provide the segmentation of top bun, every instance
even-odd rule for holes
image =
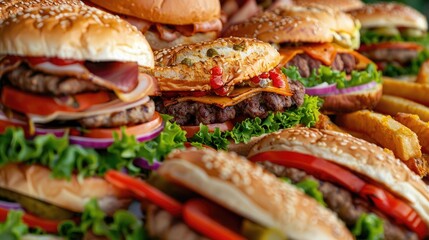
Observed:
[[[353,239],[345,226],[334,214],[311,198],[307,196],[296,188],[278,179],[273,175],[265,171],[261,167],[234,153],[220,151],[191,149],[184,151],[176,151],[169,155],[158,171],[159,174],[168,180],[184,186],[196,192],[234,212],[250,220],[268,228],[272,228],[282,231],[285,235],[294,239],[314,239],[315,235],[319,239]]]
[[[0,0],[0,19],[4,19],[10,16],[18,13],[30,8],[38,8],[46,6],[56,6],[64,4],[73,5],[84,5],[82,4],[84,3],[79,0]]]
[[[112,12],[118,13],[143,19],[149,21],[157,23],[177,25],[182,25],[208,21],[220,18],[220,4],[219,0],[179,0],[181,1],[173,0],[128,0],[126,1],[122,0],[89,0],[92,2]]]
[[[30,9],[11,16],[5,20],[0,20],[0,54],[9,55],[55,57],[66,59],[97,61],[113,61],[136,62],[142,66],[153,67],[154,63],[153,54],[151,49],[148,43],[140,31],[125,21],[117,17],[91,7],[79,6],[62,5],[56,6]]]
[[[254,145],[249,154],[249,156],[268,151],[292,151],[319,157],[335,163],[360,174],[383,186],[390,191],[406,201],[419,215],[429,226],[429,191],[425,183],[404,164],[400,160],[395,158],[392,154],[388,153],[381,148],[375,145],[347,134],[326,130],[322,130],[306,128],[297,128],[295,129],[286,129],[276,133],[267,136],[258,143]]]
[[[336,11],[332,9],[318,5],[312,5],[310,6],[288,6],[275,9],[271,11],[267,11],[251,18],[247,21],[232,26],[225,31],[224,36],[232,36],[256,38],[263,41],[273,43],[296,42],[310,42],[314,43],[329,42],[333,42],[335,34],[344,33],[351,35],[355,34],[357,27],[352,17],[345,13]]]
[[[426,31],[428,28],[426,17],[416,10],[408,6],[398,3],[379,3],[375,4],[366,5],[362,8],[348,12],[361,22],[363,28],[384,27],[403,27],[414,28]]]
[[[355,9],[360,8],[364,6],[364,3],[360,0],[294,0],[293,3],[295,5],[300,5],[304,6],[305,5],[311,5],[316,4],[331,8],[338,11],[349,11]]]

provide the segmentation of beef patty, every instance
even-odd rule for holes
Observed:
[[[40,94],[48,94],[57,96],[62,95],[71,95],[80,93],[85,92],[97,91],[102,88],[98,86],[89,81],[80,80],[73,77],[61,76],[53,75],[41,72],[30,68],[26,64],[22,64],[16,68],[5,75],[6,79],[14,86],[22,90],[29,92]]]
[[[371,209],[367,202],[361,199],[347,190],[331,183],[317,180],[317,179],[303,171],[293,168],[288,168],[268,162],[263,162],[262,164],[264,168],[273,173],[278,177],[286,177],[290,179],[292,183],[296,183],[306,179],[311,179],[319,182],[319,190],[323,195],[325,201],[328,207],[333,211],[345,222],[348,227],[353,227],[361,215],[365,213],[371,213]],[[384,239],[395,240],[417,240],[418,238],[416,234],[391,222],[388,218],[380,213],[376,213],[384,220]]]
[[[154,99],[156,101],[156,111],[174,116],[174,120],[180,125],[197,125],[201,123],[206,124],[221,123],[226,121],[235,119],[237,117],[256,118],[254,117],[264,118],[268,116],[269,112],[281,112],[291,107],[298,107],[302,105],[304,100],[305,89],[301,83],[297,81],[289,81],[289,85],[293,95],[291,96],[286,96],[265,92],[260,93],[233,106],[222,108],[214,105],[188,101],[176,103],[165,107],[161,98]]]
[[[295,66],[298,68],[299,72],[302,77],[309,77],[313,70],[317,70],[321,66],[323,65],[321,61],[315,59],[308,55],[304,53],[303,54],[299,54],[295,56],[292,60],[288,62],[287,66]],[[354,70],[357,64],[355,57],[353,55],[346,53],[338,53],[335,58],[334,61],[330,67],[334,70],[341,71],[345,71],[348,75]]]
[[[419,54],[419,50],[415,49],[403,49],[385,48],[381,48],[379,49],[375,49],[371,51],[365,51],[361,53],[366,56],[372,60],[376,62],[383,62],[390,63],[394,62],[400,64],[400,65],[404,65],[408,63],[413,59],[415,59],[418,55]]]

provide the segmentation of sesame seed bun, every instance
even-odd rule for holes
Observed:
[[[292,4],[299,5],[304,5],[302,6],[316,4],[321,5],[334,9],[338,11],[347,11],[363,7],[364,3],[360,0],[294,0]]]
[[[74,212],[83,212],[85,204],[93,198],[96,198],[102,210],[109,214],[113,214],[117,209],[126,207],[130,200],[127,193],[120,190],[109,183],[102,178],[88,178],[78,181],[77,177],[73,175],[70,180],[60,180],[51,178],[51,171],[44,167],[37,165],[15,164],[9,164],[0,168],[0,188],[6,189],[12,191],[55,205]]]
[[[84,5],[82,4],[84,3],[79,0],[24,0],[26,1],[20,0],[0,0],[0,19],[5,19],[11,15],[13,15],[23,11],[30,8],[37,8],[47,6],[56,6],[65,4],[72,5]]]
[[[247,37],[254,38],[267,42],[275,43],[296,42],[309,42],[313,43],[332,42],[336,33],[346,33],[351,35],[355,34],[357,26],[351,16],[342,12],[339,12],[332,9],[317,5],[310,6],[290,6],[278,8],[271,11],[267,11],[261,14],[251,18],[245,22],[233,25],[226,30],[223,35],[226,36]]]
[[[211,69],[216,66],[220,66],[223,71],[223,80],[226,86],[233,86],[260,74],[268,71],[277,66],[280,60],[280,55],[277,50],[268,44],[254,39],[238,38],[221,38],[214,41],[183,45],[168,49],[159,50],[154,52],[156,64],[154,70],[149,70],[149,73],[158,79],[158,83],[161,91],[207,91],[212,89],[210,83],[211,73]],[[207,53],[210,49],[214,50],[220,55],[209,57]],[[187,59],[193,64],[191,65],[181,62]],[[237,46],[241,47],[238,50]]]
[[[429,191],[425,183],[404,164],[399,160],[379,147],[375,145],[347,134],[327,130],[323,130],[304,128],[297,128],[295,129],[286,129],[276,133],[269,135],[264,138],[251,149],[249,156],[250,157],[258,153],[269,151],[290,151],[303,153],[319,157],[332,162],[349,169],[383,186],[391,192],[403,199],[416,211],[427,225],[429,225]]]
[[[155,0],[151,1],[143,0],[130,0],[126,1],[122,0],[89,0],[93,3],[110,11],[130,16],[132,16],[156,23],[179,25],[191,24],[197,22],[201,22],[208,21],[220,18],[220,4],[219,0],[183,0],[179,1],[175,0]]]
[[[55,57],[66,59],[98,61],[121,61],[138,62],[141,66],[153,67],[154,64],[152,51],[148,43],[140,31],[120,18],[91,7],[79,6],[61,5],[57,6],[30,9],[9,17],[7,20],[0,20],[0,54],[9,55]]]
[[[414,28],[426,31],[428,29],[427,20],[425,16],[416,10],[408,6],[398,3],[379,3],[375,4],[370,4],[358,9],[348,12],[356,18],[361,22],[363,28],[386,27],[403,27]]]
[[[184,151],[176,151],[169,155],[158,171],[159,174],[168,180],[185,186],[232,211],[267,228],[273,228],[282,231],[285,235],[294,239],[314,239],[314,235],[319,239],[353,239],[345,226],[334,214],[294,187],[278,179],[273,175],[265,171],[259,166],[235,154],[221,151],[191,149]]]

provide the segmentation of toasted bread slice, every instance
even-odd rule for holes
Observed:
[[[397,96],[401,97],[429,106],[429,85],[410,82],[395,80],[385,77],[383,79],[383,93],[385,94]]]
[[[214,41],[178,46],[169,49],[165,49],[154,52],[155,58],[155,69],[147,69],[147,72],[157,78],[159,82],[160,91],[204,91],[213,90],[210,83],[211,75],[211,69],[219,66],[222,70],[222,81],[227,86],[232,86],[248,80],[253,77],[269,71],[277,66],[280,61],[280,55],[277,50],[267,43],[255,39],[237,38],[221,38]]]
[[[391,115],[395,115],[400,112],[415,114],[419,116],[423,121],[429,121],[429,107],[425,106],[409,100],[399,97],[388,95],[383,95],[375,108],[375,111],[382,113]]]
[[[422,151],[429,154],[429,122],[425,122],[420,119],[418,115],[409,114],[403,113],[399,113],[393,118],[404,125],[416,133],[420,142],[421,148],[422,146]]]
[[[381,146],[389,149],[401,160],[406,161],[412,158],[416,158],[421,157],[422,154],[420,148],[419,141],[416,134],[408,128],[395,120],[390,116],[385,115],[365,110],[337,116],[336,123],[341,126],[352,130],[364,133],[377,142]]]

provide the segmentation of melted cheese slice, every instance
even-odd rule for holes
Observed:
[[[234,89],[232,93],[228,96],[214,96],[192,97],[193,96],[186,97],[182,97],[178,98],[174,101],[166,101],[163,103],[167,106],[173,104],[177,102],[191,101],[198,102],[206,104],[213,104],[219,107],[224,108],[229,106],[233,106],[246,99],[256,95],[261,92],[268,92],[275,93],[281,95],[287,96],[291,96],[292,94],[288,88],[278,88],[269,86],[265,88],[259,88],[245,87]]]
[[[296,55],[304,53],[308,54],[312,58],[320,61],[327,66],[331,66],[334,61],[337,54],[340,53],[347,53],[352,55],[356,58],[358,65],[357,63],[356,69],[362,69],[372,62],[371,60],[351,49],[344,48],[335,44],[325,43],[323,44],[314,44],[295,47],[289,47],[280,49],[280,53],[282,57],[282,59],[279,65],[284,66],[296,56]]]

